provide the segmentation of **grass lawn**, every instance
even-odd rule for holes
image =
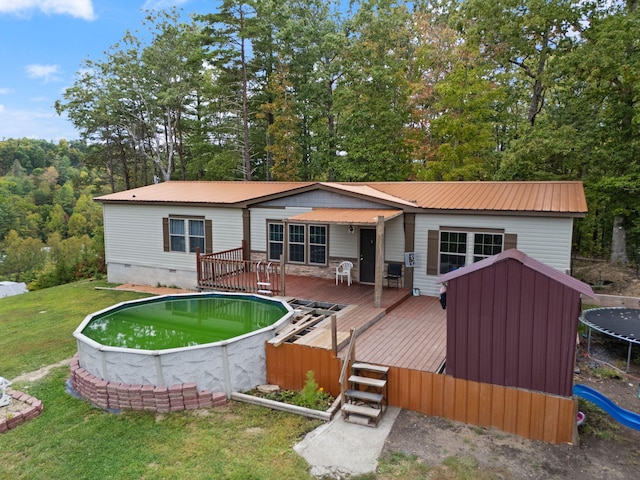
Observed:
[[[0,376],[11,379],[23,373],[32,371],[44,366],[52,364],[70,357],[77,351],[76,342],[72,334],[87,314],[100,310],[116,303],[149,296],[132,292],[108,290],[95,290],[97,286],[107,286],[107,282],[91,281],[79,282],[0,299]]]
[[[180,412],[163,415],[145,412],[106,413],[65,393],[65,382],[69,375],[67,366],[53,370],[47,377],[32,384],[17,383],[13,386],[43,401],[45,409],[40,416],[0,436],[0,470],[4,477],[15,479],[172,479],[233,479],[310,478],[307,463],[291,449],[294,444],[320,423],[303,417],[236,402],[215,409]],[[103,282],[81,282],[0,299],[0,375],[9,379],[70,357],[77,351],[72,333],[87,314],[119,302],[146,296],[136,293],[94,289],[107,284]]]
[[[146,412],[127,412],[116,414],[101,411],[65,393],[64,385],[69,369],[62,367],[28,388],[28,393],[44,401],[44,411],[40,416],[0,436],[0,463],[4,477],[14,479],[203,479],[310,479],[307,463],[292,450],[292,446],[319,423],[300,416],[282,413],[255,406],[233,402],[210,410],[185,411],[162,415]]]

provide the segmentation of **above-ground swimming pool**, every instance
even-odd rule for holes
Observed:
[[[588,346],[588,350],[590,353],[591,339],[591,331],[594,329],[605,334],[629,343],[628,347],[627,372],[629,371],[631,356],[631,350],[632,344],[640,344],[640,309],[629,308],[625,307],[603,307],[585,310],[580,317],[580,321],[584,324],[589,327]]]
[[[164,386],[194,382],[199,389],[224,392],[245,391],[266,382],[265,342],[275,336],[275,332],[291,321],[295,310],[286,302],[262,296],[230,293],[201,293],[197,294],[169,295],[121,303],[87,316],[73,334],[77,341],[79,365],[91,374],[106,381],[130,384]]]

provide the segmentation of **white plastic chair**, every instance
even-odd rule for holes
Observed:
[[[336,286],[339,280],[343,282],[345,277],[349,286],[351,285],[351,270],[353,267],[353,263],[349,261],[342,261],[336,268]]]

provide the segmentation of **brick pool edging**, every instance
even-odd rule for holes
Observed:
[[[7,393],[14,399],[28,404],[29,406],[25,409],[12,415],[13,417],[0,420],[0,433],[6,433],[8,430],[13,429],[29,420],[39,416],[43,409],[43,403],[38,399],[20,391],[11,389],[7,389]]]
[[[198,391],[196,383],[192,382],[167,386],[157,386],[149,384],[126,384],[106,381],[91,374],[79,365],[77,353],[73,358],[70,365],[71,379],[71,385],[77,394],[97,407],[106,410],[142,410],[163,413],[202,408],[209,408],[226,404],[227,400],[226,394],[222,392],[213,393],[207,390]]]

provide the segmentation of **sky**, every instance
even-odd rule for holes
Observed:
[[[58,116],[54,108],[55,101],[63,98],[64,90],[72,85],[84,59],[104,60],[104,52],[123,37],[127,29],[133,31],[140,28],[145,11],[162,9],[176,6],[188,13],[194,12],[203,13],[215,10],[219,2],[213,0],[0,0],[0,141],[12,138],[34,138],[57,142],[62,139],[71,140],[80,139],[80,134],[65,116]]]

